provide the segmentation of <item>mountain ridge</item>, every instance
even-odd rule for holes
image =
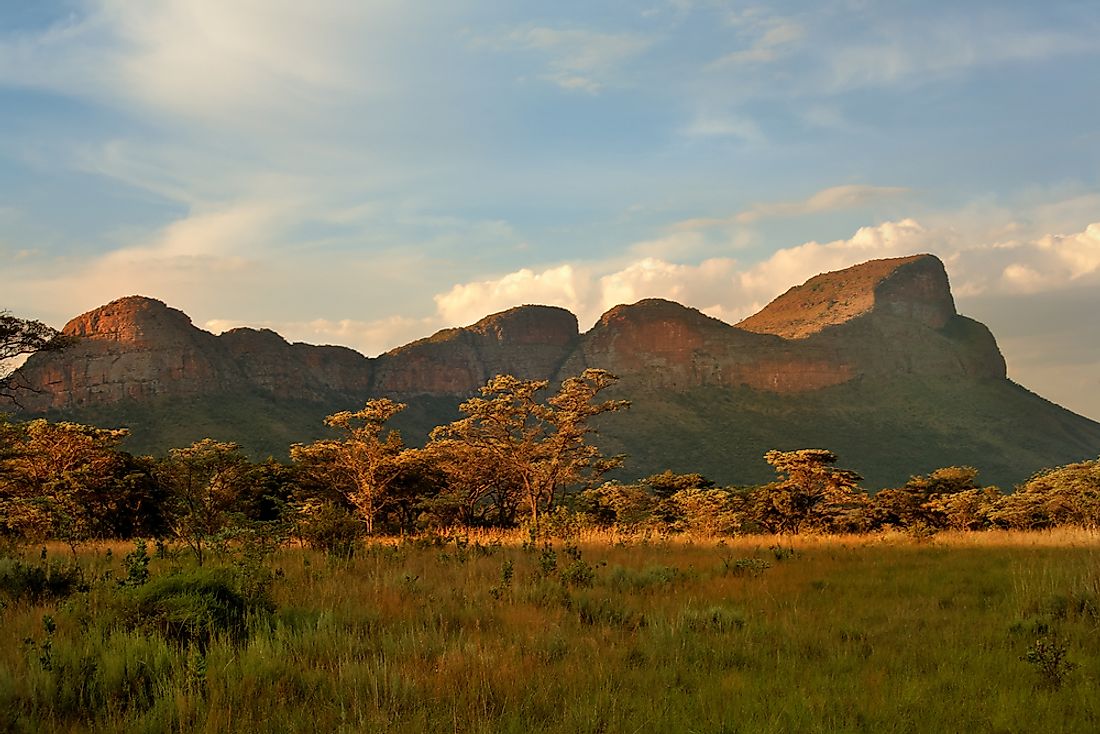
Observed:
[[[667,446],[679,443],[670,436],[679,428],[718,455],[738,456],[738,465],[759,448],[779,448],[786,435],[829,438],[828,432],[798,431],[799,421],[845,426],[856,453],[869,457],[872,476],[886,460],[877,446],[888,444],[882,436],[858,440],[861,422],[882,423],[875,413],[829,403],[823,396],[898,412],[883,430],[904,431],[905,407],[890,397],[920,383],[937,407],[916,439],[928,444],[927,456],[954,456],[951,437],[940,436],[935,423],[949,425],[959,386],[990,396],[982,411],[1027,422],[1025,405],[1066,429],[1065,447],[1028,454],[1026,446],[1048,444],[1009,422],[986,441],[995,455],[985,458],[1004,478],[1043,467],[1031,465],[1100,454],[1100,424],[1014,392],[995,339],[985,326],[957,313],[946,271],[937,257],[928,254],[868,262],[815,277],[785,292],[757,313],[734,326],[672,301],[654,298],[608,309],[590,330],[580,333],[575,315],[560,307],[527,305],[492,314],[466,327],[447,329],[370,358],[345,347],[292,344],[270,329],[237,328],[216,336],[193,325],[186,314],[155,299],[130,295],[70,320],[64,333],[85,337],[66,352],[34,354],[19,371],[23,380],[38,389],[23,401],[27,414],[133,416],[140,424],[142,405],[214,405],[189,419],[199,428],[237,423],[222,407],[248,401],[252,413],[271,416],[273,435],[310,435],[304,416],[332,407],[351,407],[371,397],[386,396],[410,403],[406,425],[414,437],[455,416],[455,406],[496,374],[506,372],[525,379],[561,380],[588,367],[608,369],[622,378],[614,391],[635,401],[635,416],[606,427],[607,441],[657,461],[686,451],[666,452],[659,443],[661,432],[650,435],[643,428],[648,415],[659,426],[662,414],[680,415],[676,401],[724,406],[722,415],[666,422]],[[760,425],[731,429],[730,415],[765,424],[777,410],[795,416],[785,434]],[[752,448],[723,449],[705,436],[718,427]],[[718,464],[716,473],[729,481],[754,472]]]

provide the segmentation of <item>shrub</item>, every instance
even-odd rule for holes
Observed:
[[[735,558],[731,556],[723,557],[723,574],[741,577],[757,577],[762,575],[771,565],[768,561],[751,557],[739,558]]]
[[[74,564],[53,561],[30,564],[14,558],[0,558],[0,593],[13,601],[25,600],[34,603],[49,599],[64,598],[88,588],[82,569]]]
[[[1044,686],[1054,690],[1060,689],[1068,675],[1079,666],[1066,658],[1067,648],[1054,633],[1039,637],[1020,659],[1032,665],[1040,676],[1041,682]]]
[[[722,606],[713,606],[706,609],[698,610],[686,610],[680,618],[684,628],[693,631],[702,631],[723,632],[743,628],[745,624],[744,616],[738,611]]]
[[[200,569],[158,578],[121,596],[124,622],[129,627],[159,634],[165,638],[182,646],[196,645],[203,650],[215,636],[225,635],[237,642],[247,637],[250,621],[268,618],[274,606],[266,595],[241,591],[241,579],[227,569]]]
[[[675,567],[659,565],[651,565],[638,570],[620,566],[612,566],[608,579],[608,586],[617,592],[644,592],[659,588],[666,588],[682,578],[684,574]]]
[[[343,508],[331,503],[309,505],[301,510],[302,518],[298,526],[298,534],[311,548],[322,551],[331,556],[350,560],[363,533],[363,525],[360,520]]]

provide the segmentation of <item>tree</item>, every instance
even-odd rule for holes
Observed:
[[[1039,472],[1000,501],[990,518],[1010,527],[1024,529],[1040,528],[1061,525],[1073,525],[1094,529],[1100,526],[1100,459],[1074,463]]]
[[[540,514],[552,509],[563,488],[569,486],[591,487],[607,472],[621,464],[622,457],[605,457],[587,438],[596,432],[591,423],[596,416],[628,408],[629,402],[620,400],[596,401],[598,394],[613,385],[617,378],[605,370],[588,369],[578,376],[565,379],[558,392],[541,404],[535,395],[548,386],[548,381],[522,380],[510,375],[497,375],[481,389],[481,396],[464,402],[459,408],[467,416],[432,432],[432,443],[453,440],[470,447],[483,463],[493,465],[501,481],[517,489],[527,507],[534,530],[538,531]]]
[[[795,451],[768,451],[764,458],[775,468],[780,480],[755,490],[753,498],[753,513],[757,521],[772,533],[790,533],[809,530],[845,530],[856,529],[860,521],[853,514],[867,500],[857,487],[862,478],[857,472],[833,467],[838,457],[833,452],[821,449],[804,449]]]
[[[169,456],[158,466],[158,476],[167,494],[169,524],[174,534],[190,548],[201,567],[204,563],[208,546],[220,534],[232,526],[251,467],[236,443],[220,442],[207,438],[186,447],[169,450]]]
[[[937,469],[927,475],[913,475],[901,488],[881,490],[872,497],[869,513],[873,525],[877,527],[887,526],[910,527],[923,525],[934,528],[944,528],[963,521],[957,515],[977,496],[976,491],[985,492],[977,481],[979,471],[971,466],[953,466]],[[956,513],[950,518],[949,513]]]
[[[325,418],[325,424],[343,433],[342,439],[321,440],[307,445],[297,444],[291,447],[291,457],[309,477],[341,496],[355,508],[370,534],[374,532],[375,522],[387,499],[388,491],[401,474],[405,464],[412,459],[412,450],[405,448],[398,431],[385,429],[385,423],[407,407],[386,398],[367,401],[363,409],[355,412],[344,411]]]
[[[19,407],[18,390],[32,388],[21,380],[15,371],[23,358],[37,352],[58,350],[70,345],[73,339],[38,321],[20,319],[5,311],[0,311],[0,402],[8,401]]]
[[[66,541],[74,552],[80,542],[105,533],[109,526],[116,495],[131,467],[117,447],[128,431],[107,429],[67,422],[52,423],[42,418],[25,423],[4,425],[0,466],[0,511],[9,531],[32,537],[52,537]]]
[[[453,438],[445,438],[441,432],[435,435],[422,452],[423,462],[440,475],[433,496],[423,498],[421,503],[432,524],[441,527],[460,525],[467,527],[492,524],[503,527],[514,524],[516,512],[516,479],[509,469],[495,460],[494,455],[487,447]]]

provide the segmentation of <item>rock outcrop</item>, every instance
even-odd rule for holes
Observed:
[[[876,261],[815,277],[789,291],[735,327],[673,302],[651,299],[610,309],[588,333],[579,334],[576,316],[561,308],[523,305],[485,318],[469,327],[444,330],[370,360],[347,348],[290,344],[272,330],[234,329],[217,337],[192,325],[187,315],[156,300],[136,296],[121,299],[72,320],[63,331],[81,338],[72,350],[34,355],[21,370],[22,378],[41,392],[27,394],[24,407],[33,412],[168,396],[180,397],[249,391],[280,399],[357,402],[375,394],[407,399],[418,395],[468,396],[495,374],[510,373],[526,379],[562,379],[589,366],[609,369],[633,387],[680,390],[701,387],[744,387],[778,393],[812,391],[868,376],[913,374],[1003,379],[1006,367],[991,334],[981,324],[957,315],[943,264],[930,254]]]
[[[378,394],[402,397],[421,394],[440,395],[470,395],[490,378],[505,372],[526,379],[545,379],[555,374],[573,349],[579,336],[577,318],[567,310],[549,306],[520,306],[487,317],[468,327],[443,330],[430,337],[390,351],[376,360],[376,378],[372,389]]]

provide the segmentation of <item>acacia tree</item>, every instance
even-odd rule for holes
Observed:
[[[239,444],[217,441],[207,438],[186,447],[169,450],[169,455],[158,467],[158,477],[167,494],[169,524],[174,534],[190,548],[199,566],[204,564],[207,546],[221,533],[231,526],[234,514],[239,510],[240,499],[251,465],[241,452]]]
[[[37,352],[62,349],[72,343],[72,339],[39,321],[27,320],[12,316],[8,311],[0,311],[0,403],[7,401],[18,407],[18,390],[31,388],[21,382],[14,370],[18,367],[20,359]]]
[[[442,477],[433,495],[420,503],[436,525],[445,526],[456,524],[469,527],[491,522],[499,526],[511,525],[516,517],[516,477],[504,466],[497,462],[487,447],[444,436],[444,431],[438,429],[422,453],[425,462]]]
[[[754,493],[753,512],[755,519],[772,533],[791,533],[808,530],[830,530],[842,528],[846,518],[852,525],[848,512],[862,505],[867,499],[857,488],[862,478],[858,473],[832,466],[838,460],[835,453],[822,449],[804,449],[795,451],[768,451],[764,458],[773,466],[780,477],[778,481],[760,488]]]
[[[525,380],[509,375],[497,375],[481,389],[481,396],[464,402],[459,408],[467,416],[432,432],[432,443],[451,440],[472,448],[472,455],[497,474],[498,479],[517,488],[529,512],[533,529],[538,532],[540,514],[552,509],[565,486],[593,487],[600,477],[622,463],[622,456],[606,457],[588,439],[595,431],[591,421],[599,415],[628,408],[629,402],[621,400],[596,401],[598,394],[612,385],[618,379],[606,370],[588,369],[578,376],[565,379],[558,392],[542,404],[535,396],[548,385],[547,381]]]
[[[74,553],[78,544],[102,532],[109,523],[114,494],[123,482],[127,467],[126,456],[117,450],[118,443],[129,433],[123,429],[107,429],[67,422],[51,423],[41,418],[22,424],[7,424],[3,427],[0,454],[0,516],[10,531],[28,537],[52,537],[66,541]]]
[[[345,411],[326,417],[324,423],[343,433],[342,438],[322,440],[307,445],[297,444],[291,447],[291,458],[300,465],[309,478],[336,492],[355,508],[365,525],[367,534],[373,534],[376,520],[386,501],[388,491],[401,474],[404,467],[413,457],[413,450],[405,448],[398,431],[385,429],[386,422],[405,409],[406,405],[383,398],[368,401],[363,409],[355,412]]]

